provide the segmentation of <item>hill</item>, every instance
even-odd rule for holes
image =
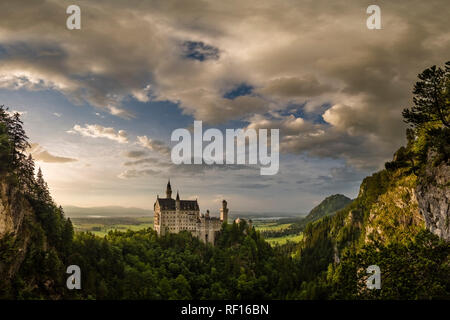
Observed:
[[[278,224],[282,225],[285,224],[290,224],[289,227],[285,228],[281,230],[267,230],[261,231],[265,238],[273,238],[291,236],[297,236],[303,231],[307,224],[318,220],[326,216],[330,216],[334,214],[339,210],[343,208],[353,201],[349,198],[340,194],[336,194],[330,196],[326,198],[318,205],[311,210],[305,217],[285,218],[278,220]]]
[[[320,204],[313,208],[310,212],[305,218],[305,222],[310,222],[315,221],[323,217],[332,215],[352,202],[351,199],[341,194],[335,194],[324,199]]]

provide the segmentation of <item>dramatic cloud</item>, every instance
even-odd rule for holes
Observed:
[[[75,125],[72,130],[66,132],[74,134],[79,134],[86,137],[99,138],[104,138],[118,142],[123,144],[128,142],[128,135],[125,130],[121,130],[117,131],[113,128],[109,127],[104,127],[100,125],[96,124],[92,125],[86,124],[83,128],[79,125]]]
[[[137,137],[138,141],[138,145],[139,145],[150,150],[155,151],[164,155],[169,155],[170,153],[170,149],[164,142],[157,140],[153,140],[149,138],[146,136],[139,136]]]
[[[78,104],[88,103],[118,116],[131,118],[135,115],[123,103],[131,97],[141,102],[168,101],[178,104],[184,113],[213,124],[250,117],[267,112],[286,109],[292,103],[305,104],[304,112],[317,112],[325,102],[332,106],[323,116],[330,126],[322,128],[325,136],[346,133],[353,137],[359,134],[367,145],[386,147],[379,151],[388,157],[403,140],[404,126],[401,120],[401,109],[411,103],[411,89],[417,74],[427,66],[444,63],[450,50],[450,27],[443,0],[398,2],[380,2],[383,30],[368,30],[365,26],[367,5],[356,0],[330,5],[329,1],[258,1],[232,0],[225,3],[199,0],[183,4],[169,0],[143,3],[136,0],[124,2],[101,0],[81,3],[83,24],[82,30],[71,32],[65,28],[65,2],[53,0],[5,2],[0,3],[0,88],[37,90],[50,89],[59,91]],[[249,94],[228,99],[226,94],[242,82],[255,89]]]
[[[32,143],[30,148],[27,150],[32,156],[34,160],[49,163],[67,163],[79,161],[77,159],[66,157],[56,156],[51,154],[47,151],[41,146],[37,143]]]
[[[387,158],[393,156],[390,153],[391,147],[390,143],[374,138],[362,132],[356,132],[351,126],[343,125],[337,122],[332,126],[328,123],[315,123],[296,116],[292,114],[288,115],[282,115],[275,112],[265,115],[256,115],[249,119],[249,124],[247,128],[259,129],[266,128],[280,130],[280,151],[284,153],[300,154],[304,153],[312,156],[337,159],[344,159],[350,164],[358,168],[362,168],[372,170],[376,169],[383,165]],[[324,120],[332,121],[328,115],[331,108],[325,112]]]

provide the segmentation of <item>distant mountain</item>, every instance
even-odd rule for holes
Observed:
[[[305,216],[297,215],[297,217],[285,218],[280,219],[278,223],[291,223],[290,227],[281,231],[271,232],[264,232],[265,237],[276,237],[297,234],[301,233],[309,223],[317,221],[326,216],[331,216],[351,203],[353,200],[341,194],[336,194],[330,196],[326,198],[318,205],[311,210],[308,215]]]
[[[98,207],[88,207],[64,206],[65,215],[71,218],[90,217],[130,217],[153,216],[153,211],[139,208],[131,207],[110,206]]]
[[[319,220],[320,219],[325,216],[330,216],[337,212],[338,210],[342,209],[352,202],[351,199],[341,194],[336,194],[330,196],[326,198],[318,205],[312,209],[302,222],[307,223]]]

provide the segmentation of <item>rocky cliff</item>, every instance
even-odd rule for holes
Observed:
[[[419,180],[415,192],[420,212],[424,218],[427,229],[445,240],[450,241],[450,166],[444,162],[437,166],[433,166],[430,160],[430,164],[426,166],[424,174]]]
[[[0,180],[0,228],[1,252],[2,258],[0,262],[0,280],[7,281],[12,278],[19,268],[26,254],[30,238],[29,226],[27,222],[35,220],[33,209],[24,197],[18,188],[7,182],[8,178],[4,178]]]
[[[0,238],[8,234],[11,234],[15,236],[18,234],[21,228],[23,221],[26,216],[32,216],[32,209],[28,202],[24,200],[22,196],[17,188],[13,187],[8,183],[4,181],[0,181]]]

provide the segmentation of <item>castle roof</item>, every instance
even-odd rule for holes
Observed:
[[[176,200],[169,198],[158,198],[157,201],[158,202],[161,209],[162,210],[176,210]],[[179,200],[180,202],[180,210],[199,210],[199,206],[197,200]]]

